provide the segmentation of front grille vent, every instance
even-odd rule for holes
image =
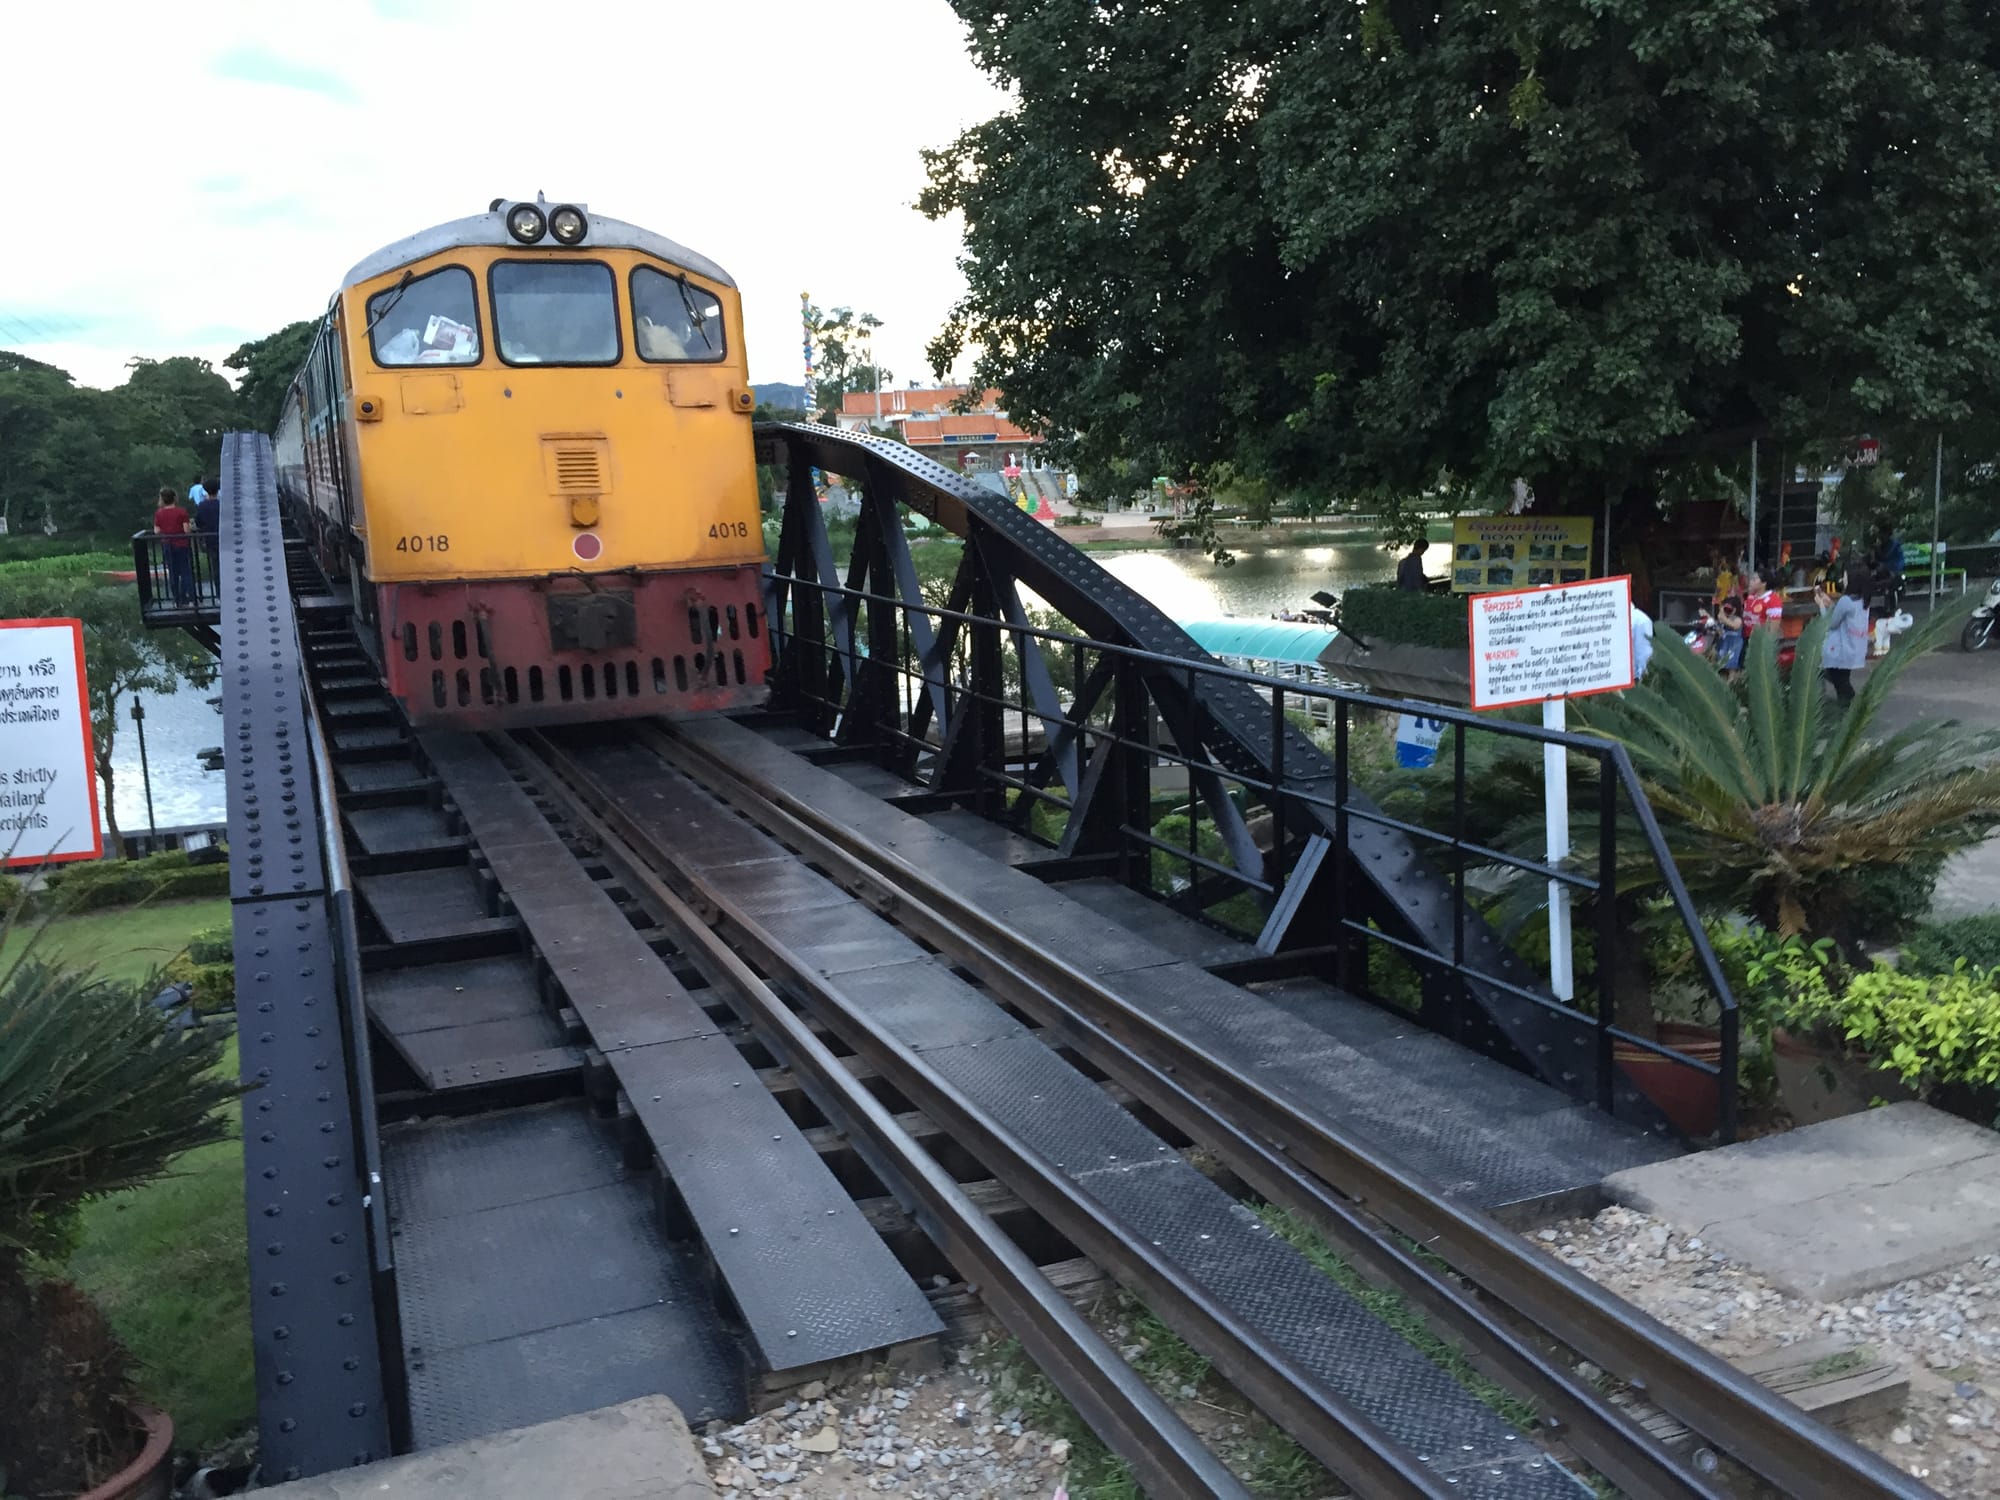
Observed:
[[[601,473],[598,455],[594,449],[564,447],[556,449],[555,460],[558,487],[565,493],[581,492],[596,493],[601,490]]]
[[[611,488],[608,442],[600,437],[577,434],[544,436],[542,443],[545,477],[551,494],[561,497],[600,496],[607,494]]]

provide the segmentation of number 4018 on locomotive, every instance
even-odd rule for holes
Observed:
[[[495,727],[729,708],[759,702],[771,655],[758,586],[763,554],[739,291],[720,266],[658,234],[572,206],[496,200],[486,212],[418,232],[365,258],[346,275],[291,386],[275,439],[281,496],[338,586],[352,592],[358,625],[412,721]]]

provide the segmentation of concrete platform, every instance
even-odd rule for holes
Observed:
[[[257,1491],[258,1496],[279,1500],[414,1500],[432,1496],[494,1500],[711,1500],[715,1494],[696,1444],[673,1402],[658,1395],[407,1456]]]
[[[1916,1103],[1900,1103],[1728,1147],[1622,1171],[1607,1177],[1604,1188],[1617,1200],[1670,1221],[1793,1294],[1830,1301],[1963,1263],[2000,1245],[2000,1134]]]

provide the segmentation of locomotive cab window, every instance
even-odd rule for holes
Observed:
[[[461,267],[447,267],[403,283],[370,298],[366,307],[374,362],[385,368],[438,364],[460,365],[477,363],[481,356],[475,286],[471,274]]]
[[[642,359],[651,362],[711,361],[724,358],[723,312],[718,297],[682,278],[641,266],[632,270],[630,285],[637,351]]]
[[[620,353],[613,273],[601,262],[504,261],[493,264],[490,280],[497,343],[502,360],[513,365],[601,365],[617,363]]]

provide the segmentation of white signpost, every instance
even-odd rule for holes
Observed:
[[[103,849],[80,621],[72,619],[0,620],[0,865],[27,866],[100,857]]]
[[[1559,586],[1477,595],[1469,600],[1472,707],[1481,710],[1541,702],[1545,728],[1566,729],[1566,699],[1629,688],[1634,680],[1629,577],[1619,577]],[[1553,743],[1544,750],[1547,861],[1554,866],[1570,852],[1566,751]],[[1568,885],[1549,880],[1551,987],[1558,1000],[1574,999]]]

